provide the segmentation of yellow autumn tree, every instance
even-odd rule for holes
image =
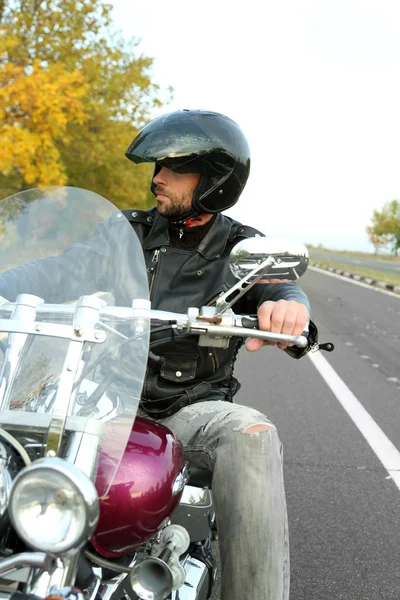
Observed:
[[[127,146],[140,127],[146,123],[154,107],[162,105],[159,89],[151,80],[152,59],[137,54],[138,41],[125,42],[112,25],[112,6],[100,0],[0,0],[0,140],[2,151],[0,157],[0,193],[2,197],[26,188],[52,184],[64,184],[87,188],[102,194],[120,207],[147,207],[152,200],[148,189],[151,167],[136,167],[123,156]]]
[[[20,174],[21,186],[64,185],[67,179],[57,142],[62,136],[67,144],[70,140],[67,132],[69,123],[83,124],[86,119],[83,104],[88,88],[81,73],[77,71],[69,73],[61,64],[50,65],[45,71],[40,65],[40,61],[34,60],[29,74],[23,66],[8,64],[0,66],[0,107],[1,137],[0,171],[6,177],[14,172]]]

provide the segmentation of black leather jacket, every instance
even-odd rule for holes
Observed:
[[[220,293],[229,290],[237,281],[230,271],[228,257],[231,250],[241,239],[262,234],[254,228],[246,226],[222,214],[218,214],[210,229],[196,250],[184,250],[170,245],[167,220],[154,209],[146,211],[125,211],[125,215],[133,226],[142,244],[149,278],[150,298],[154,309],[186,313],[188,307],[199,307],[213,303]],[[178,336],[163,332],[152,336],[151,353],[143,394],[142,405],[149,413],[160,417],[169,415],[187,404],[209,397],[230,400],[239,387],[233,376],[234,363],[242,341],[232,337],[228,349],[197,346],[197,336]],[[295,283],[257,284],[233,306],[234,313],[255,314],[259,305],[266,300],[293,300],[303,303],[309,308],[307,296]],[[298,357],[305,353],[299,349],[291,355]]]
[[[150,296],[153,309],[185,313],[189,307],[199,307],[213,303],[220,293],[229,289],[237,282],[230,270],[227,258],[233,246],[244,238],[263,234],[220,213],[196,250],[183,250],[170,245],[167,220],[153,208],[147,211],[124,211],[142,245],[149,280]],[[233,371],[235,360],[242,341],[232,337],[228,349],[199,347],[196,336],[178,336],[164,331],[152,336],[150,358],[142,396],[142,406],[148,413],[158,417],[167,416],[187,404],[206,398],[218,398],[231,400],[238,387]],[[56,301],[57,281],[67,276],[70,283],[70,299],[98,290],[85,289],[85,270],[89,263],[92,268],[96,261],[114,261],[106,267],[116,274],[116,304],[129,305],[134,291],[124,288],[124,280],[131,281],[132,277],[122,277],[121,263],[133,269],[135,257],[121,256],[119,246],[111,247],[118,236],[120,220],[114,217],[98,229],[95,235],[84,244],[74,244],[59,257],[37,260],[0,275],[0,294],[12,302],[19,293],[31,293],[42,297],[48,302]],[[236,313],[255,314],[259,305],[266,300],[293,300],[303,303],[309,308],[307,297],[297,284],[293,283],[257,284],[232,307]],[[293,349],[288,353],[297,358],[305,354],[305,350]],[[104,272],[104,265],[99,263],[98,274]],[[314,335],[310,345],[316,341]]]

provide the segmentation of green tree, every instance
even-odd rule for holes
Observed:
[[[390,236],[386,234],[382,235],[377,235],[374,230],[374,226],[367,226],[366,230],[368,234],[371,243],[375,249],[375,254],[378,254],[380,249],[384,248],[388,246],[390,242]]]
[[[136,133],[148,120],[153,110],[169,100],[171,90],[166,91],[162,100],[159,88],[151,79],[152,59],[138,53],[138,40],[125,42],[113,26],[111,5],[102,0],[0,0],[0,140],[2,147],[0,162],[0,193],[2,197],[29,187],[57,184],[71,185],[90,189],[106,197],[120,207],[146,207],[152,202],[149,187],[151,166],[136,167],[124,157],[124,152]]]
[[[396,200],[392,200],[384,205],[381,211],[374,210],[371,221],[371,225],[367,227],[367,232],[370,238],[371,242],[375,247],[385,245],[390,245],[392,253],[397,256],[400,248],[400,201]]]

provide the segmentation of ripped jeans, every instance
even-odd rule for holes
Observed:
[[[185,453],[190,465],[213,471],[212,492],[219,537],[222,572],[221,580],[222,600],[242,600],[249,597],[258,600],[289,600],[289,552],[286,504],[283,479],[281,444],[276,429],[265,416],[254,409],[225,401],[216,400],[196,403],[183,408],[173,415],[160,421],[172,430],[185,447]]]

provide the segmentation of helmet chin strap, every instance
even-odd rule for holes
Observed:
[[[200,216],[200,213],[196,211],[193,210],[188,213],[186,213],[176,218],[167,218],[171,226],[179,228],[182,227],[187,227],[191,225],[194,221],[194,220]]]

